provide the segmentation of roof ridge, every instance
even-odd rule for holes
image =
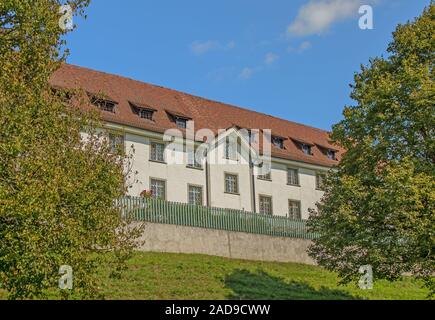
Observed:
[[[268,114],[247,108],[248,107],[242,107],[228,103],[220,101],[214,100],[190,93],[182,92],[184,91],[174,89],[160,85],[149,83],[144,81],[131,78],[126,76],[110,73],[103,71],[93,69],[69,63],[64,63],[65,65],[70,66],[76,68],[87,70],[89,71],[123,79],[136,82],[136,83],[166,90],[179,94],[192,97],[196,99],[208,101],[213,103],[217,103],[223,105],[227,107],[234,108],[245,111],[258,114],[264,116],[283,121],[296,125],[310,129],[315,130],[322,133],[330,134],[330,131],[319,128],[301,123],[278,117]]]

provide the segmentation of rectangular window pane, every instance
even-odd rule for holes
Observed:
[[[268,173],[263,175],[259,175],[258,178],[261,180],[271,180],[271,174],[270,172]]]
[[[312,155],[311,148],[311,146],[304,144],[302,145],[302,149],[304,153],[304,154],[308,155]]]
[[[196,154],[197,150],[193,150],[191,149],[187,151],[188,160],[187,158],[187,162],[188,161],[187,165],[188,167],[197,168],[202,168],[201,160],[196,157]]]
[[[202,194],[202,187],[196,186],[189,186],[189,204],[194,205],[202,206],[203,205]]]
[[[152,179],[151,180],[151,186],[152,196],[157,199],[165,200],[166,196],[166,182],[162,180]]]
[[[328,158],[331,160],[336,160],[336,152],[332,150],[328,150],[327,153]]]
[[[289,200],[289,217],[292,219],[301,219],[301,205],[299,201],[297,201]]]
[[[297,169],[288,169],[288,183],[289,185],[293,185],[298,186],[299,184],[299,174]]]
[[[225,158],[228,159],[233,160],[237,160],[237,148],[238,148],[236,140],[227,138],[225,144]]]
[[[151,148],[150,159],[154,161],[157,161],[164,162],[164,155],[165,145],[163,144],[155,143],[151,143]]]
[[[272,137],[272,144],[276,147],[282,149],[284,149],[284,140],[281,138],[276,137]]]
[[[317,173],[316,176],[316,189],[321,190],[325,189],[324,188],[323,174],[319,173]]]
[[[176,118],[175,123],[176,121],[176,126],[179,128],[185,129],[187,126],[187,121],[186,119]]]
[[[236,175],[226,174],[225,177],[225,192],[230,193],[238,193],[238,176]]]
[[[272,215],[272,198],[270,197],[264,196],[260,196],[260,214],[268,215]]]
[[[140,110],[139,114],[141,118],[145,119],[152,120],[153,116],[153,111],[148,110],[144,109],[140,109]]]
[[[109,133],[110,152],[113,154],[121,153],[124,152],[124,136],[122,135],[117,134],[113,133]]]

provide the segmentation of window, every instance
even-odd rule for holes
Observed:
[[[289,201],[289,218],[294,219],[301,219],[301,205],[300,201],[290,200]]]
[[[316,173],[316,189],[319,190],[323,190],[324,188],[324,174],[320,173]]]
[[[95,106],[97,106],[100,110],[109,112],[114,113],[115,111],[115,109],[116,103],[112,101],[94,97],[92,98],[91,99],[91,103]]]
[[[260,210],[260,214],[268,215],[272,215],[272,197],[266,196],[260,196],[259,201]]]
[[[253,132],[254,131],[249,131],[249,140],[250,144],[254,144],[257,143],[257,133]]]
[[[109,141],[110,147],[110,151],[112,154],[116,154],[124,152],[124,136],[119,134],[111,133],[110,132],[108,137]]]
[[[308,155],[312,155],[312,153],[311,146],[306,144],[302,144],[301,146],[302,150],[304,153],[304,154]]]
[[[187,163],[187,167],[192,168],[201,169],[202,167],[201,159],[198,158],[196,154],[197,153],[197,149],[191,150],[193,149],[189,149],[187,152],[187,158],[188,156]]]
[[[175,120],[175,121],[177,128],[186,129],[187,127],[187,120],[185,119],[176,117]]]
[[[293,169],[289,168],[288,171],[288,184],[290,185],[299,186],[299,173],[297,169]]]
[[[269,172],[267,173],[262,175],[258,175],[258,179],[263,180],[271,181],[272,180],[271,177],[271,172]]]
[[[227,193],[238,194],[238,176],[233,174],[225,174],[225,192]]]
[[[149,120],[153,120],[153,115],[154,111],[145,109],[141,109],[140,108],[139,113],[140,118]]]
[[[151,179],[151,184],[150,182],[151,187],[152,195],[155,199],[165,200],[166,198],[166,181],[162,180],[155,179]]]
[[[237,151],[238,147],[237,142],[235,139],[231,139],[228,137],[226,138],[225,147],[225,158],[231,160],[237,160]]]
[[[284,139],[279,137],[274,137],[273,135],[272,140],[272,144],[276,147],[282,149],[284,149]]]
[[[156,143],[152,142],[151,145],[150,161],[151,160],[153,161],[164,162],[164,155],[165,145],[160,143]]]
[[[271,181],[271,166],[272,165],[263,163],[259,169],[259,172],[258,179],[262,180],[266,180]],[[264,174],[261,174],[262,173]]]
[[[189,204],[194,205],[202,206],[203,204],[202,194],[203,195],[202,187],[189,185],[188,188],[188,200]]]
[[[331,160],[336,160],[336,152],[333,150],[327,150],[327,157]]]

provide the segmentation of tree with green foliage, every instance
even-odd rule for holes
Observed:
[[[398,26],[388,49],[388,57],[375,58],[356,75],[351,98],[357,102],[356,106],[345,107],[343,120],[334,127],[332,137],[334,141],[344,147],[347,151],[337,169],[330,173],[325,179],[325,196],[313,211],[309,223],[313,231],[322,234],[310,249],[310,254],[323,267],[338,272],[344,283],[358,280],[362,275],[358,272],[361,266],[372,265],[374,279],[397,280],[406,272],[423,279],[433,295],[435,289],[433,280],[435,236],[435,166],[435,94],[434,81],[435,25],[435,7],[432,3],[415,21]]]
[[[129,156],[124,153],[113,154],[107,141],[96,130],[101,127],[98,113],[88,112],[89,108],[74,108],[70,106],[89,103],[89,99],[78,91],[72,92],[50,87],[49,78],[65,59],[66,53],[63,37],[68,30],[62,27],[65,16],[60,7],[68,3],[75,15],[82,15],[90,0],[1,0],[0,8],[0,287],[6,290],[10,299],[44,298],[49,293],[64,298],[76,297],[94,298],[99,296],[99,284],[96,275],[100,265],[111,265],[115,275],[122,270],[126,259],[130,256],[141,227],[129,227],[128,220],[121,219],[120,209],[114,206],[114,200],[125,194],[130,173],[126,169]],[[71,266],[73,273],[73,289],[58,292],[59,270],[62,265]],[[87,139],[81,138],[85,132]]]

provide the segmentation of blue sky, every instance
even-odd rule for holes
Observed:
[[[392,33],[398,23],[403,23],[419,15],[430,0],[260,0],[228,0],[210,1],[188,0],[92,0],[87,19],[74,19],[79,28],[67,36],[70,52],[69,63],[128,77],[251,109],[286,119],[329,130],[331,126],[342,118],[343,106],[353,103],[349,97],[353,74],[372,57],[384,54]],[[358,25],[359,18],[358,9],[362,3],[373,6],[374,30],[361,30]]]

